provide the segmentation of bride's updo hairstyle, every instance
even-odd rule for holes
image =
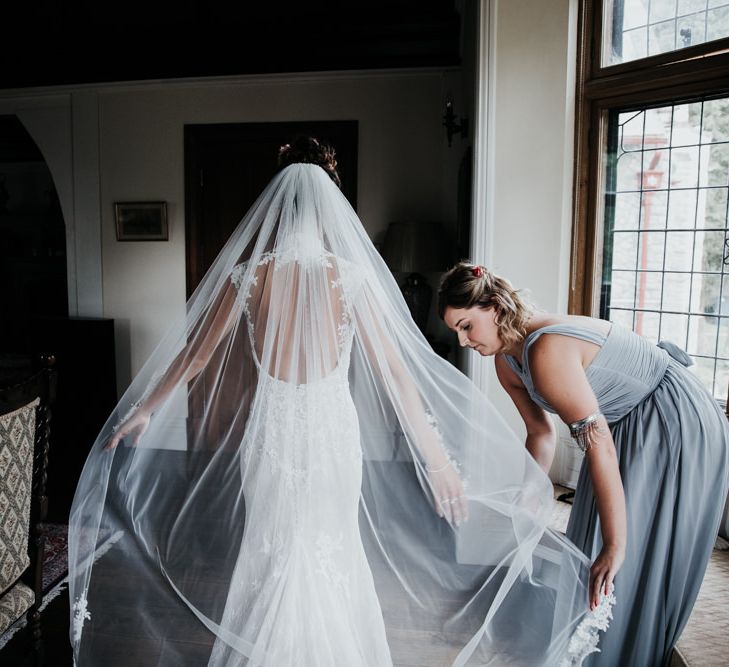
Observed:
[[[499,330],[499,336],[506,346],[522,341],[526,334],[526,325],[531,314],[531,308],[520,295],[520,290],[515,289],[508,280],[494,274],[484,267],[465,261],[461,261],[447,272],[442,279],[438,295],[439,299],[438,308],[439,314],[442,320],[447,308],[468,309],[477,306],[484,309],[495,308],[497,313],[495,321]]]
[[[336,169],[337,165],[334,148],[330,145],[313,137],[297,137],[294,141],[279,148],[278,162],[280,169],[296,163],[305,163],[317,165],[325,171],[337,186],[341,188],[341,181]]]

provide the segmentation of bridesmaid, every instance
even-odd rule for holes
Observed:
[[[646,339],[620,326],[594,318],[556,315],[531,310],[508,281],[480,266],[461,261],[444,276],[439,293],[439,313],[450,329],[457,333],[460,345],[494,358],[497,375],[523,419],[527,429],[526,447],[546,472],[551,467],[556,445],[556,432],[547,412],[558,413],[585,454],[566,535],[594,561],[591,571],[590,604],[593,609],[614,581],[616,601],[609,630],[601,640],[601,652],[592,654],[586,664],[593,666],[649,667],[670,664],[672,650],[691,614],[716,537],[729,484],[729,423],[713,398],[687,366],[692,362],[687,354],[671,343],[650,344]]]

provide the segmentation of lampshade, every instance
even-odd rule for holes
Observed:
[[[451,244],[441,223],[435,222],[392,222],[388,227],[383,245],[382,256],[392,272],[433,272],[446,270],[452,262]]]

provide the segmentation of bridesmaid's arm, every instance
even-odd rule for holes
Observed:
[[[597,430],[590,435],[591,445],[586,452],[586,459],[600,519],[603,544],[603,549],[591,567],[590,588],[590,606],[594,609],[599,602],[601,591],[606,594],[625,557],[627,523],[624,493],[615,446],[605,418],[600,414]],[[598,403],[584,371],[583,347],[576,339],[551,335],[544,336],[533,345],[529,357],[530,366],[536,390],[554,408],[565,423],[570,424],[599,411]]]
[[[525,444],[526,448],[543,470],[548,473],[552,464],[556,448],[556,431],[552,420],[544,410],[533,401],[523,383],[516,373],[508,365],[501,354],[495,357],[495,369],[500,383],[512,400],[524,422],[527,432]]]

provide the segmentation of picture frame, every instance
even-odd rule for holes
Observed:
[[[151,202],[114,202],[114,210],[117,241],[167,241],[169,237],[166,201],[153,201]]]

